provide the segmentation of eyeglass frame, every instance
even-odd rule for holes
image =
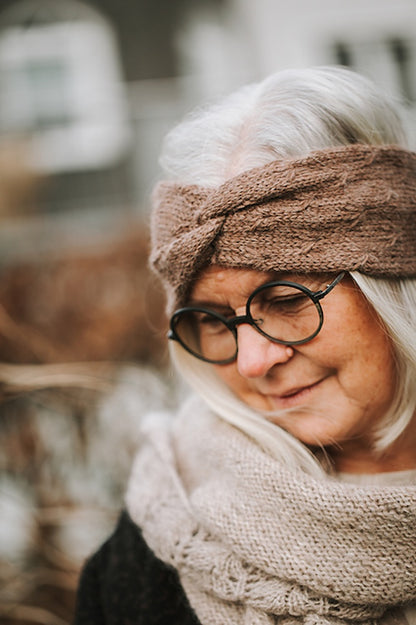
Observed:
[[[219,313],[204,307],[192,306],[183,307],[177,310],[172,314],[169,324],[170,328],[167,335],[168,339],[177,341],[188,353],[202,361],[212,364],[223,365],[230,364],[236,360],[238,353],[238,343],[237,326],[241,324],[247,324],[254,328],[260,334],[272,342],[287,346],[295,346],[304,344],[310,341],[318,335],[322,328],[324,320],[324,316],[320,301],[333,290],[336,285],[345,277],[346,272],[344,271],[337,275],[333,281],[322,290],[314,291],[303,285],[289,281],[273,281],[262,284],[253,291],[248,298],[246,304],[246,314],[234,316],[228,319]],[[262,330],[256,323],[251,314],[250,307],[251,301],[263,290],[278,286],[286,286],[298,289],[306,294],[312,301],[315,305],[319,315],[319,323],[318,327],[314,333],[305,339],[294,341],[286,341],[272,337]],[[183,314],[190,312],[199,312],[211,315],[221,321],[234,336],[236,348],[234,356],[224,360],[210,360],[194,352],[184,343],[176,332],[175,327],[175,321]]]

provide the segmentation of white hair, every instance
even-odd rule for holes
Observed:
[[[338,67],[323,67],[311,69],[287,70],[273,75],[262,82],[246,86],[212,107],[194,112],[167,135],[163,145],[160,162],[166,177],[184,184],[198,184],[215,187],[229,178],[253,167],[264,165],[275,159],[305,156],[311,151],[351,143],[406,145],[406,138],[396,103],[379,91],[371,81],[349,70]]]
[[[391,144],[408,147],[397,103],[378,90],[371,81],[347,69],[333,66],[280,72],[257,84],[246,86],[216,105],[192,115],[170,132],[166,138],[160,161],[166,177],[181,183],[216,187],[232,176],[277,159],[304,156],[314,150],[355,143],[376,145]],[[416,280],[410,279],[381,280],[353,272],[352,277],[377,312],[392,340],[395,350],[398,378],[396,395],[388,415],[383,415],[375,438],[375,447],[380,453],[393,443],[407,426],[416,409]],[[196,360],[178,346],[174,346],[173,353],[178,369],[190,383],[221,416],[244,430],[281,458],[317,473],[317,464],[305,446],[281,429],[267,421],[234,397],[215,375],[211,366]]]

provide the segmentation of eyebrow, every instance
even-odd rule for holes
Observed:
[[[186,305],[186,306],[206,308],[207,309],[218,311],[218,312],[223,311],[235,311],[231,306],[224,304],[207,300],[191,299]]]

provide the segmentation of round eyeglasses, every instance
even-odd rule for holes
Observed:
[[[248,324],[272,342],[290,346],[301,345],[313,339],[321,330],[324,319],[323,312],[320,302],[345,276],[345,272],[341,272],[324,290],[313,291],[303,285],[288,281],[275,281],[266,283],[255,289],[249,297],[246,304],[246,314],[241,316],[226,317],[212,310],[196,306],[185,307],[175,311],[171,318],[168,337],[179,342],[183,348],[197,358],[213,364],[229,364],[236,359],[238,351],[237,328],[238,324]]]

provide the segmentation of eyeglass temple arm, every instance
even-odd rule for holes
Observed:
[[[346,274],[346,272],[341,272],[335,279],[331,284],[327,285],[327,286],[324,290],[318,291],[314,293],[314,298],[319,301],[320,300],[324,297],[343,279]]]

